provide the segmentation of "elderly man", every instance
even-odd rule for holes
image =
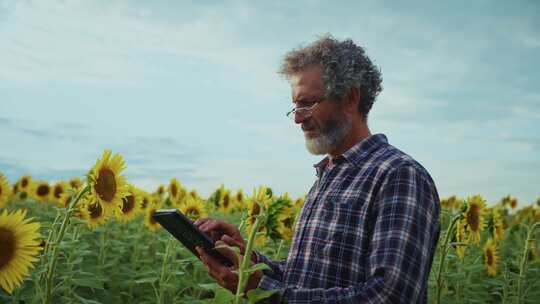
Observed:
[[[292,88],[292,101],[295,107],[287,115],[303,129],[307,150],[315,155],[327,155],[315,166],[317,178],[308,194],[295,226],[295,231],[287,259],[283,261],[273,261],[258,252],[253,255],[251,260],[268,264],[272,270],[257,271],[249,279],[247,288],[279,289],[270,301],[292,303],[427,303],[428,278],[440,230],[439,222],[440,204],[435,184],[426,169],[411,157],[388,143],[386,135],[371,134],[367,122],[368,114],[377,96],[382,89],[380,73],[361,47],[349,40],[339,41],[330,36],[324,36],[308,46],[291,51],[286,55],[280,72],[290,81]],[[212,235],[217,241],[244,248],[244,241],[236,227],[222,221],[206,218],[196,222],[200,229]],[[237,277],[230,268],[220,264],[202,250],[198,250],[210,273],[222,286],[236,292]]]

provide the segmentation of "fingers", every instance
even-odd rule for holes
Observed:
[[[228,235],[223,235],[220,240],[224,242],[228,245],[231,246],[235,246],[240,248],[241,255],[242,254],[244,254],[245,250],[245,245],[242,243],[234,239]]]
[[[239,258],[236,253],[232,250],[228,248],[221,246],[225,246],[229,245],[222,241],[218,241],[214,244],[216,245],[216,250],[219,252],[228,259],[234,264],[234,268],[237,269],[240,263]],[[237,246],[233,244],[229,246]]]
[[[225,234],[230,236],[237,241],[241,243],[245,243],[237,227],[231,224],[222,221],[209,218],[203,218],[196,221],[195,224],[201,231],[207,234],[215,241],[219,240]]]
[[[216,280],[217,283],[221,286],[228,289],[232,292],[236,292],[236,289],[238,281],[238,277],[232,272],[230,268],[222,264],[213,257],[206,252],[202,247],[198,246],[197,245],[196,249],[200,256],[203,263],[205,264],[209,271],[209,275]],[[235,253],[230,250],[223,248],[233,253]]]

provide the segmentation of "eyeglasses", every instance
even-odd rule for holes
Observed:
[[[302,118],[306,118],[310,116],[315,108],[318,104],[326,99],[324,96],[312,101],[310,106],[300,107],[296,107],[291,110],[285,114],[287,117],[294,120],[295,116],[295,114],[301,116]]]

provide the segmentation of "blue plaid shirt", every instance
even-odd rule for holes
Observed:
[[[409,156],[388,143],[386,136],[382,134],[375,134],[361,141],[340,156],[335,158],[330,166],[327,157],[316,165],[317,179],[308,194],[297,221],[287,260],[276,262],[257,252],[258,261],[268,264],[272,270],[265,270],[258,287],[266,290],[279,289],[278,293],[266,302],[307,303],[427,303],[428,278],[440,231],[439,219],[440,203],[435,184],[425,168]]]

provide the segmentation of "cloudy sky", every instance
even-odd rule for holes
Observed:
[[[383,1],[240,1],[0,1],[0,169],[12,182],[25,173],[52,181],[86,173],[106,147],[122,154],[127,162],[126,176],[136,185],[150,190],[173,177],[207,195],[223,182],[227,188],[251,190],[255,185],[266,184],[279,193],[287,191],[295,197],[307,192],[316,177],[312,166],[319,158],[306,152],[302,132],[283,115],[291,108],[289,84],[276,73],[283,55],[289,50],[312,41],[322,34],[329,33],[339,39],[350,38],[367,49],[368,54],[382,70],[384,90],[374,105],[369,122],[372,133],[385,133],[392,144],[414,157],[427,168],[435,180],[441,196],[483,194],[491,203],[510,193],[526,204],[540,196],[540,18],[540,4],[536,1],[454,1],[436,4],[432,1],[399,4]]]

